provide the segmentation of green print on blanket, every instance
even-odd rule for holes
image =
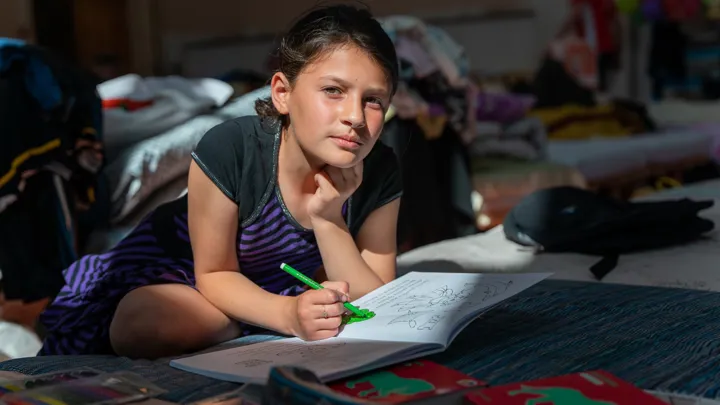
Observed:
[[[523,385],[520,390],[512,391],[508,393],[511,396],[526,394],[540,395],[541,397],[529,399],[525,402],[525,405],[612,405],[616,404],[613,402],[594,400],[587,397],[581,392],[572,388],[560,387],[532,387]]]
[[[381,371],[355,380],[346,382],[346,387],[350,389],[355,388],[357,384],[367,383],[371,384],[373,388],[359,392],[358,396],[363,397],[373,396],[382,398],[393,394],[402,395],[413,395],[434,390],[436,386],[426,381],[413,378],[406,378],[400,377],[391,372],[385,371]]]

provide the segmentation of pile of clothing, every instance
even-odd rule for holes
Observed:
[[[463,49],[442,30],[411,16],[390,16],[379,21],[395,44],[400,64],[400,84],[386,119],[386,124],[381,140],[394,149],[404,174],[404,192],[399,221],[399,239],[402,251],[445,239],[476,233],[472,205],[469,157],[463,140],[475,131],[475,89],[468,77],[469,63]]]
[[[410,16],[390,16],[379,20],[395,45],[400,65],[400,83],[391,108],[386,117],[386,125],[381,140],[391,146],[399,157],[404,176],[405,189],[400,215],[400,237],[402,249],[409,249],[446,239],[469,235],[477,232],[472,198],[473,192],[470,157],[496,156],[532,160],[545,158],[546,136],[542,122],[526,115],[536,101],[533,96],[496,91],[478,86],[470,75],[470,64],[464,49],[442,29]]]
[[[90,73],[71,65],[40,48],[15,39],[0,38],[0,143],[0,254],[0,266],[5,297],[10,300],[34,301],[53,296],[64,283],[60,272],[76,258],[76,247],[83,236],[82,224],[87,217],[94,215],[98,185],[97,176],[104,163],[101,103],[95,89],[95,80]]]
[[[717,18],[717,10],[720,3],[714,0],[616,0],[618,10],[625,14],[648,21],[657,21],[661,20],[672,21],[686,21],[694,19],[700,16],[704,16],[708,18]]]
[[[556,38],[550,44],[539,67],[530,83],[518,84],[511,91],[534,98],[534,104],[526,113],[527,117],[538,120],[545,129],[547,139],[553,140],[584,139],[597,136],[629,136],[635,134],[652,132],[657,128],[643,104],[632,100],[617,98],[601,101],[597,95],[599,76],[597,68],[597,58],[585,41],[576,35],[571,34]]]

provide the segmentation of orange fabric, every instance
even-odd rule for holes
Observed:
[[[5,301],[4,296],[0,291],[0,319],[31,328],[34,328],[41,312],[46,308],[50,301],[49,299],[43,299],[38,301],[26,303],[19,301]]]

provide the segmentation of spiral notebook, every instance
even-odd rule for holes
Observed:
[[[551,273],[504,274],[447,273],[410,272],[354,302],[357,307],[369,309],[377,314],[371,319],[347,325],[337,337],[319,341],[307,342],[297,338],[280,339],[201,354],[170,361],[171,367],[225,381],[264,384],[272,367],[283,365],[297,365],[311,370],[324,382],[340,379],[374,369],[444,351],[465,327],[484,312],[501,302],[523,291],[548,277]]]

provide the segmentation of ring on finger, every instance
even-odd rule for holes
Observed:
[[[328,319],[329,316],[325,305],[323,305],[323,311],[322,315],[324,319]]]

